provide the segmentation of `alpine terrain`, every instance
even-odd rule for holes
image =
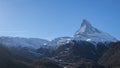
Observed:
[[[77,30],[73,36],[74,37],[62,37],[56,38],[50,41],[48,40],[36,38],[29,38],[11,37],[0,37],[0,68],[120,68],[120,62],[119,58],[120,50],[120,42],[114,37],[109,34],[98,29],[92,26],[89,21],[85,20],[83,20],[81,25],[79,29]]]

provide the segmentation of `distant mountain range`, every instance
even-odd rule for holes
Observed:
[[[75,33],[73,37],[61,37],[51,40],[53,41],[44,40],[46,39],[32,38],[28,38],[10,37],[0,37],[0,57],[2,61],[0,61],[0,68],[16,68],[17,67],[22,68],[26,67],[24,68],[115,68],[120,67],[120,64],[119,66],[120,61],[114,60],[117,54],[118,57],[118,55],[120,50],[119,47],[119,43],[115,43],[119,41],[119,40],[105,32],[102,31],[92,26],[87,20],[83,20],[80,29],[78,29]],[[7,63],[7,62],[9,63],[12,62],[11,67],[6,67]],[[116,51],[116,47],[118,47],[117,52],[118,52],[113,58],[112,56]],[[113,60],[112,63],[108,63],[111,62],[110,58],[114,59]],[[7,59],[6,61],[4,61],[6,57]],[[111,64],[115,64],[115,65],[109,65]],[[119,62],[118,64],[116,64],[115,63]],[[9,60],[9,62],[8,62],[7,60]],[[46,65],[47,63],[48,67]],[[113,46],[113,50],[112,48]],[[106,58],[107,57],[109,58]],[[3,62],[5,63],[2,63]],[[2,66],[3,64],[3,67]],[[17,66],[14,66],[15,65]]]
[[[117,39],[107,33],[103,32],[100,30],[99,30],[91,25],[87,20],[83,20],[83,21],[81,25],[80,29],[79,29],[75,32],[74,37],[60,37],[55,39],[51,41],[45,40],[46,39],[32,38],[26,38],[12,37],[0,37],[0,43],[1,43],[9,47],[13,46],[17,47],[21,46],[19,47],[25,47],[34,48],[36,49],[42,47],[55,47],[60,44],[68,43],[72,40],[80,41],[80,40],[84,41],[93,42],[116,42],[117,40]]]

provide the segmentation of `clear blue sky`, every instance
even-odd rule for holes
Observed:
[[[92,25],[102,30],[103,31],[108,33],[119,39],[120,39],[120,0],[0,0],[0,36],[11,36],[30,37],[37,38],[52,39],[57,37],[68,36],[73,36],[76,30],[79,28],[82,21],[82,19],[86,19],[91,22]]]

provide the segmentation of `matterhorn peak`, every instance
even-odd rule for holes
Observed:
[[[87,25],[85,26],[91,26],[90,22],[88,20],[84,19],[83,20],[81,26]]]
[[[97,42],[106,41],[117,41],[117,39],[107,33],[100,30],[92,26],[89,21],[88,21],[84,19],[82,22],[81,26],[80,27],[76,32],[74,36],[75,39],[80,40],[84,40],[89,41],[87,40],[92,41],[99,41]]]
[[[81,25],[80,30],[81,34],[83,32],[90,31],[90,28],[92,28],[91,24],[86,20],[84,19]]]
[[[88,33],[86,34],[90,33],[88,34],[93,33],[100,33],[101,31],[91,25],[90,22],[84,19],[82,22],[80,29],[76,31],[75,36],[82,34],[85,34]]]

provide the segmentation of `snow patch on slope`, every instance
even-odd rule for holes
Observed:
[[[48,46],[53,46],[51,47],[55,48],[63,44],[65,44],[69,43],[69,41],[73,38],[69,37],[60,37],[55,39],[50,42],[49,42]]]

